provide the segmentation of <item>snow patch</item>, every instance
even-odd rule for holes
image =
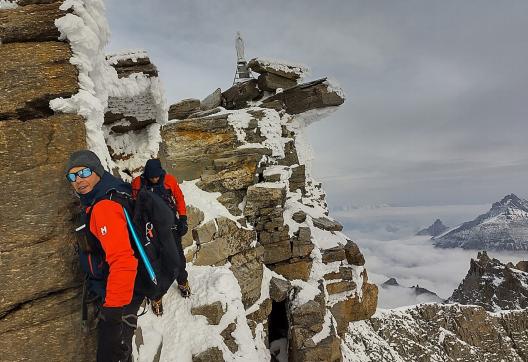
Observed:
[[[211,347],[218,347],[223,353],[224,361],[269,361],[270,357],[263,348],[255,343],[250,329],[247,324],[240,288],[236,279],[228,267],[188,266],[189,281],[193,291],[189,299],[182,298],[176,286],[171,287],[163,299],[164,313],[163,317],[157,317],[147,307],[147,314],[138,318],[138,326],[142,329],[144,344],[134,351],[134,358],[138,361],[143,362],[152,361],[162,341],[160,361],[190,361],[193,355],[200,353]],[[225,313],[218,325],[209,325],[205,317],[191,315],[191,308],[203,305],[211,304],[218,301],[222,303]],[[236,353],[232,354],[223,342],[221,333],[229,324],[234,322],[238,325],[232,334],[240,349]]]
[[[238,222],[236,217],[229,212],[225,206],[220,203],[217,199],[221,196],[221,192],[207,192],[202,190],[196,185],[199,180],[195,180],[191,181],[185,181],[180,184],[180,188],[185,196],[186,204],[194,206],[201,210],[204,214],[204,219],[202,223],[203,225],[209,221],[222,216],[235,221],[240,228],[241,226]]]
[[[312,284],[301,280],[293,280],[291,282],[292,286],[299,288],[299,290],[292,302],[292,306],[295,308],[308,302],[309,301],[314,299],[320,292],[318,288]]]

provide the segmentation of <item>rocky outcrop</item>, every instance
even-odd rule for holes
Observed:
[[[496,314],[487,312],[482,307],[454,305],[425,304],[417,306],[379,312],[369,320],[351,323],[345,341],[345,353],[354,361],[414,361],[418,362],[435,361],[526,361],[528,357],[528,334],[525,329],[528,324],[528,314],[527,310],[505,312]]]
[[[176,119],[184,119],[195,111],[200,108],[200,100],[191,98],[189,99],[185,99],[178,102],[170,106],[169,111],[169,120]]]
[[[298,83],[309,70],[303,66],[255,58],[249,62],[249,66],[254,71],[260,74],[258,78],[235,84],[230,88],[220,93],[220,88],[200,102],[196,99],[188,99],[180,101],[171,106],[169,113],[169,119],[180,119],[204,117],[210,114],[200,114],[198,110],[207,111],[212,110],[219,106],[231,110],[242,109],[252,104],[278,111],[285,111],[290,114],[299,114],[310,110],[341,105],[344,101],[344,94],[341,89],[333,86],[324,78],[314,81],[300,84]],[[300,174],[304,174],[304,165],[299,165],[293,172],[298,174],[291,177],[291,187],[299,186],[303,187],[305,180],[295,180]]]
[[[350,321],[368,318],[375,312],[377,297],[377,286],[368,283],[367,274],[363,267],[365,261],[357,245],[340,233],[342,226],[329,217],[320,188],[307,175],[294,143],[298,130],[294,117],[270,109],[254,107],[250,109],[223,110],[213,115],[179,120],[163,126],[160,159],[179,180],[194,180],[182,186],[185,192],[200,192],[217,193],[213,201],[237,218],[236,222],[224,217],[200,221],[192,230],[193,240],[186,253],[195,265],[223,265],[229,261],[229,266],[240,285],[244,306],[251,311],[246,317],[255,337],[259,326],[264,329],[265,340],[270,343],[269,336],[276,337],[272,330],[277,323],[267,323],[281,303],[286,303],[285,316],[290,322],[291,333],[284,335],[290,342],[290,358],[301,361],[340,360],[339,345]],[[284,278],[284,282],[276,276],[269,289],[270,299],[264,295],[260,285],[266,283],[262,264]],[[311,290],[318,287],[317,297],[299,300],[307,288]],[[295,293],[291,293],[289,283],[306,283],[297,285]],[[201,203],[190,198],[187,203],[199,207]],[[232,225],[224,232],[219,232],[223,224]],[[229,239],[236,240],[236,248],[230,247]],[[340,241],[328,244],[325,239]],[[317,242],[324,242],[325,247],[317,246]],[[300,195],[305,195],[301,202]]]
[[[271,73],[264,73],[259,76],[257,80],[259,89],[266,91],[270,91],[275,92],[279,88],[285,89],[290,88],[297,85],[297,81]]]
[[[440,219],[436,219],[433,224],[426,228],[419,231],[418,231],[416,235],[423,236],[432,236],[434,237],[439,235],[443,233],[447,230],[448,230],[448,227],[444,225]]]
[[[296,64],[280,61],[275,61],[262,58],[252,58],[248,63],[248,67],[253,71],[260,74],[267,74],[267,73],[279,76],[288,79],[293,80],[297,80],[303,77],[308,72],[308,68],[302,65]]]
[[[64,177],[64,165],[71,152],[86,147],[86,132],[83,117],[71,114],[55,114],[49,106],[50,99],[74,95],[79,89],[77,68],[69,62],[73,52],[67,42],[58,40],[59,32],[53,22],[67,13],[59,10],[59,2],[22,6],[24,2],[19,2],[19,7],[0,11],[0,165],[3,175],[3,186],[0,192],[0,273],[2,280],[0,291],[0,347],[3,361],[35,361],[44,358],[56,361],[91,361],[95,342],[94,334],[82,334],[79,308],[81,276],[78,266],[71,220],[78,206]]]
[[[498,259],[488,257],[487,253],[484,251],[478,253],[477,259],[471,259],[468,273],[462,282],[447,301],[449,303],[457,303],[474,305],[478,305],[489,311],[495,312],[503,310],[521,309],[528,308],[528,272],[523,271],[518,269],[511,264],[507,265],[501,263]]]
[[[298,85],[285,90],[282,92],[265,99],[262,103],[267,104],[278,101],[282,104],[284,109],[291,114],[299,114],[314,109],[341,105],[344,101],[344,96],[339,92],[331,88],[326,81],[326,77],[318,80],[303,84]]]
[[[261,96],[262,91],[258,87],[257,80],[253,79],[245,82],[237,83],[222,93],[222,101],[221,105],[225,108],[230,109],[239,109],[243,108],[247,106],[249,101],[255,100]]]

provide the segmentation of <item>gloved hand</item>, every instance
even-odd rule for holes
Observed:
[[[187,216],[183,215],[181,216],[179,216],[179,227],[180,235],[183,236],[188,232],[188,229]]]

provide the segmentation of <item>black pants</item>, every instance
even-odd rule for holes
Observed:
[[[182,238],[178,229],[173,231],[173,236],[175,241],[178,252],[179,261],[180,261],[178,270],[176,271],[177,275],[176,279],[178,283],[179,284],[183,284],[186,280],[187,282],[188,274],[186,270],[186,261],[182,245]]]
[[[124,307],[123,312],[123,317],[121,321],[104,320],[100,320],[98,326],[97,362],[132,362],[132,338],[137,327],[137,315],[139,308],[143,301],[144,297],[134,296],[130,304]]]

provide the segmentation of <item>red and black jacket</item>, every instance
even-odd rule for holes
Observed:
[[[104,307],[118,307],[128,305],[132,299],[138,264],[130,242],[127,224],[122,205],[116,201],[107,198],[106,195],[112,190],[130,190],[130,186],[106,172],[90,193],[80,196],[86,223],[84,230],[88,247],[80,248],[80,256],[81,266],[88,275],[89,289],[102,298]]]
[[[142,175],[133,179],[132,184],[132,195],[135,199],[141,187],[146,187],[156,193],[165,200],[168,205],[180,216],[186,216],[186,206],[183,193],[180,188],[176,177],[163,171],[158,184],[151,184],[149,180]]]

